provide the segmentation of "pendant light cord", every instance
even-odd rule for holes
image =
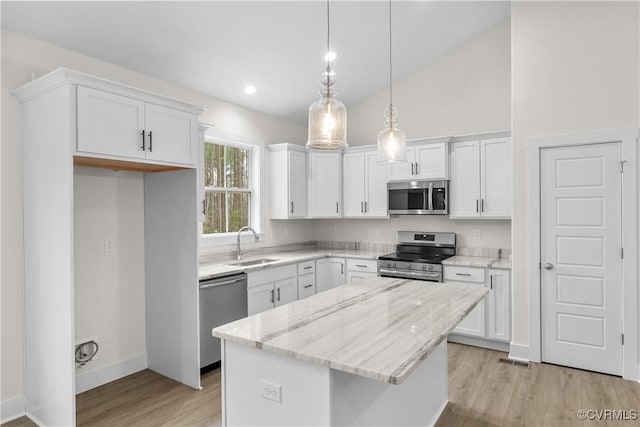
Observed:
[[[389,91],[389,97],[390,113],[389,111],[390,127],[393,121],[393,117],[392,94],[392,26],[391,21],[392,23],[391,14],[391,0],[389,0],[389,86],[390,84]]]

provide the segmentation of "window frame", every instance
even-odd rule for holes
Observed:
[[[249,207],[249,224],[262,239],[263,237],[261,194],[262,159],[264,155],[264,142],[257,138],[228,131],[218,128],[211,127],[205,130],[201,148],[199,176],[198,178],[200,195],[199,199],[203,210],[206,190],[204,180],[204,144],[211,143],[250,150],[249,189],[242,189],[218,187],[208,187],[208,189],[216,189],[227,192],[251,192]],[[199,238],[201,247],[209,247],[235,243],[237,238],[237,232],[232,232],[205,234],[203,230],[204,212],[201,212],[199,224]],[[240,236],[242,241],[253,241],[252,233],[244,233]],[[226,212],[227,218],[229,205]]]

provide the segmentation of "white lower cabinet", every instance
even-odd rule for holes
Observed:
[[[346,283],[350,283],[356,281],[367,278],[376,277],[377,275],[377,260],[353,259],[346,259],[347,268],[347,272]]]
[[[344,258],[329,257],[316,260],[316,294],[336,287],[337,286],[345,284],[346,275],[345,260]]]
[[[298,263],[298,299],[302,299],[310,296],[316,294],[316,279],[315,260]]]
[[[254,314],[297,300],[298,296],[297,281],[297,269],[296,265],[287,265],[287,266],[267,268],[259,271],[247,273],[248,316]]]
[[[510,274],[509,270],[451,266],[444,265],[444,281],[457,281],[488,288],[489,292],[484,302],[480,302],[454,330],[453,333],[498,341],[510,342]]]

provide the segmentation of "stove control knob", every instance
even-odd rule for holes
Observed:
[[[411,263],[407,263],[407,269],[411,270],[410,269],[412,268],[412,264]]]
[[[428,268],[429,271],[432,271],[433,269],[433,265],[429,265]]]

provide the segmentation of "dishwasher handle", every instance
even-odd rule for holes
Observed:
[[[246,280],[246,276],[242,275],[228,280],[224,280],[214,279],[207,281],[201,282],[198,289],[205,289],[229,285],[236,283],[241,282]]]

